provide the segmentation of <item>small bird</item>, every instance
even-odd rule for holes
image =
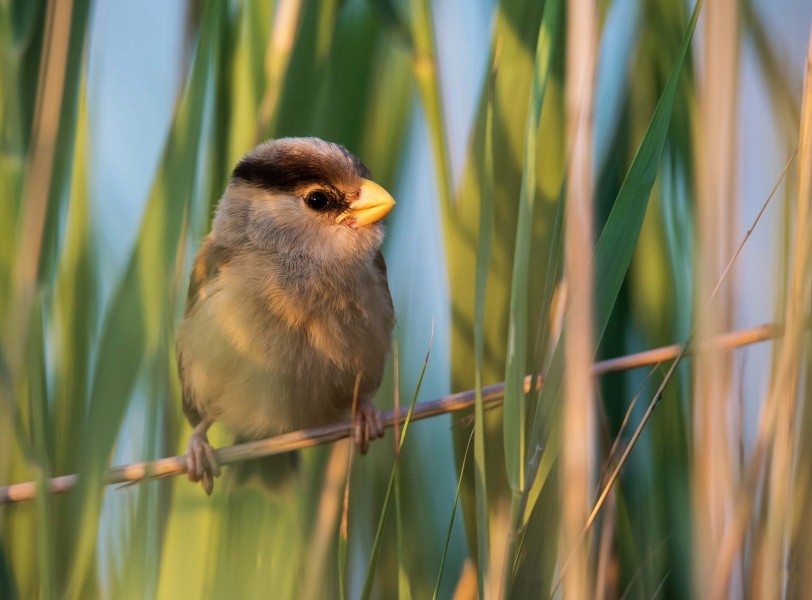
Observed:
[[[283,138],[262,143],[240,160],[218,205],[210,234],[204,239],[193,263],[184,318],[177,334],[177,354],[184,412],[194,429],[186,453],[188,477],[210,493],[220,469],[206,432],[215,421],[221,423],[239,443],[333,422],[351,413],[358,379],[357,405],[353,425],[353,440],[361,452],[366,453],[369,441],[384,435],[382,419],[370,400],[381,380],[395,318],[381,246],[385,234],[382,219],[396,203],[389,193],[372,181],[369,169],[343,146],[316,138]],[[293,474],[296,460],[288,453],[239,464],[244,476],[257,475],[272,488]]]

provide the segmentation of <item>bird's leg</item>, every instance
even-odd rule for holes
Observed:
[[[200,482],[207,495],[211,495],[213,488],[213,478],[220,475],[220,469],[214,449],[210,444],[207,437],[207,431],[213,423],[213,419],[205,419],[195,427],[188,444],[186,454],[188,479],[193,482]]]
[[[370,441],[380,438],[384,436],[385,430],[381,414],[369,399],[359,399],[359,401],[356,412],[353,418],[353,439],[356,447],[362,454],[366,454],[368,450]]]

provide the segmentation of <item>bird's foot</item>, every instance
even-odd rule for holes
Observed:
[[[370,400],[365,399],[359,401],[356,412],[353,418],[353,436],[354,444],[361,454],[366,454],[369,448],[369,442],[384,436],[385,430],[381,414]]]
[[[200,482],[207,495],[211,495],[213,490],[214,482],[214,477],[220,476],[220,469],[214,449],[209,443],[206,433],[195,431],[190,438],[186,453],[187,469],[187,474],[190,481],[195,482]]]

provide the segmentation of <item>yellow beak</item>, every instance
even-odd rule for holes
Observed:
[[[336,223],[340,223],[347,219],[353,219],[350,223],[353,227],[360,227],[378,221],[387,215],[395,204],[395,200],[384,188],[372,181],[364,179],[360,189],[360,196],[351,203],[349,209],[336,218]]]

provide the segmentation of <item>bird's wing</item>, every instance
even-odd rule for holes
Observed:
[[[378,251],[375,256],[373,263],[376,273],[375,284],[377,291],[374,295],[374,307],[372,311],[377,319],[381,319],[385,328],[385,341],[378,348],[378,360],[366,365],[365,377],[368,378],[363,385],[361,393],[367,393],[371,396],[380,385],[382,379],[386,355],[389,353],[391,333],[395,323],[395,317],[392,297],[389,289],[386,264],[382,253]],[[379,344],[383,341],[379,340]]]
[[[185,313],[187,316],[198,302],[204,300],[209,293],[208,286],[220,273],[227,264],[231,256],[231,250],[215,243],[211,236],[206,236],[195,258],[190,277]]]
[[[185,310],[185,315],[188,316],[200,302],[204,301],[209,294],[211,284],[226,266],[230,258],[231,253],[229,249],[215,243],[211,236],[206,236],[195,258],[191,273]],[[194,427],[203,419],[194,398],[194,391],[188,383],[188,378],[185,373],[186,365],[180,343],[177,348],[178,371],[182,392],[182,404],[183,412]]]
[[[380,274],[383,287],[385,291],[384,297],[389,313],[394,314],[394,309],[388,283],[387,268],[384,257],[381,251],[378,249],[374,260],[374,264]]]
[[[387,268],[384,257],[381,251],[379,250],[375,254],[374,263],[375,267],[380,271],[385,279],[387,276]]]

